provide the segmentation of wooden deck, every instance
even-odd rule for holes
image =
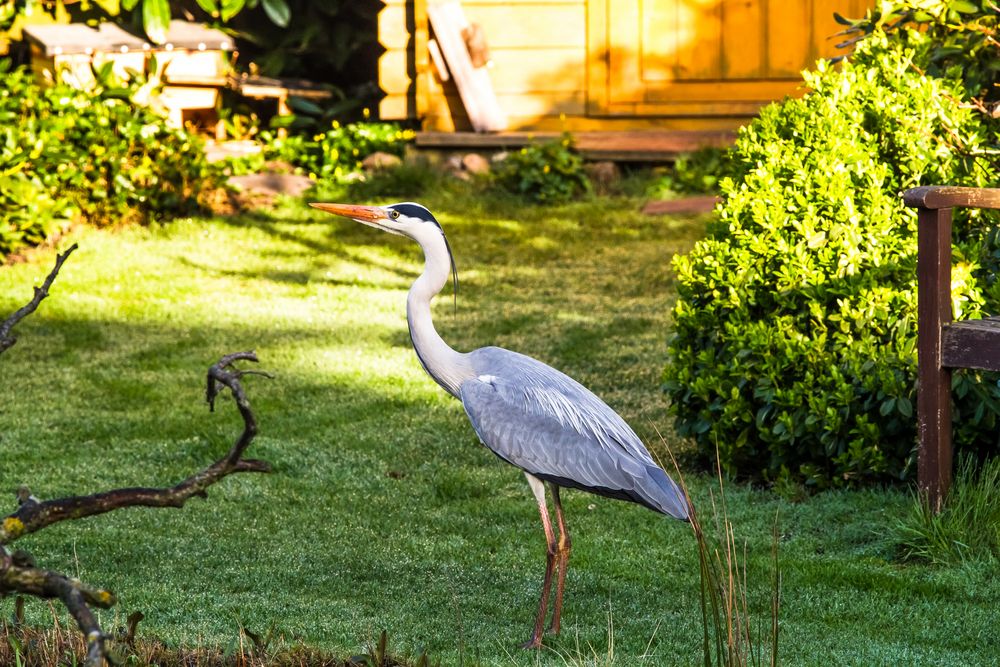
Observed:
[[[588,160],[607,160],[619,162],[669,162],[681,154],[690,152],[705,146],[725,146],[731,144],[736,136],[734,131],[638,131],[577,132],[572,134],[578,150]],[[494,133],[454,132],[417,132],[415,142],[418,149],[449,151],[487,151],[516,149],[534,142],[550,141],[562,135],[556,132],[516,132]]]

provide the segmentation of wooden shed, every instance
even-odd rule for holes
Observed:
[[[228,54],[233,48],[231,38],[220,31],[200,25],[174,19],[170,24],[164,45],[154,46],[142,37],[128,32],[113,23],[102,23],[95,27],[80,23],[41,25],[27,25],[22,32],[31,46],[31,67],[40,81],[49,82],[57,79],[85,88],[94,83],[92,67],[111,62],[115,72],[125,78],[131,70],[160,78],[166,84],[159,95],[159,102],[167,111],[170,122],[179,128],[183,126],[186,112],[205,110],[214,114],[219,101],[220,90],[226,85],[230,68]],[[153,73],[150,66],[154,58],[157,70]]]
[[[484,28],[492,60],[488,75],[510,131],[729,130],[746,122],[765,103],[796,92],[801,82],[800,72],[820,58],[838,55],[834,12],[854,17],[863,15],[872,0],[509,0],[463,0],[461,4],[468,21]],[[425,131],[452,132],[473,129],[452,78],[443,80],[433,63],[427,43],[435,35],[428,19],[428,6],[443,0],[387,0],[379,16],[379,39],[385,50],[379,62],[379,83],[386,95],[380,106],[381,118],[391,120],[417,119]]]

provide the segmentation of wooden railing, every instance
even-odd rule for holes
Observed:
[[[918,419],[919,439],[918,462],[918,487],[933,510],[940,511],[943,500],[951,484],[952,466],[951,371],[955,368],[970,368],[1000,371],[1000,318],[952,322],[951,288],[952,209],[957,207],[1000,209],[1000,189],[971,188],[943,186],[926,186],[908,190],[903,194],[904,204],[918,209]]]

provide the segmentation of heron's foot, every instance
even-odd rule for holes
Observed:
[[[538,636],[533,636],[530,640],[520,645],[520,649],[533,650],[537,650],[541,648],[542,644],[542,639],[541,635],[536,635]]]
[[[551,634],[558,635],[560,632],[560,623],[558,619],[553,619],[550,623],[546,631]]]

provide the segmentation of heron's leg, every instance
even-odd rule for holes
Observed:
[[[559,487],[554,484],[549,484],[553,497],[557,524],[559,531],[559,536],[557,546],[557,577],[556,592],[552,619],[549,629],[553,634],[558,634],[560,630],[560,621],[565,579],[571,547],[571,541],[567,531],[559,493]]]
[[[532,491],[537,501],[547,545],[546,558],[547,558],[545,574],[532,636],[530,640],[522,645],[522,648],[539,648],[541,645],[544,623],[548,605],[548,599],[550,595],[552,575],[556,563],[557,545],[546,503],[544,483],[532,475],[525,473]]]

